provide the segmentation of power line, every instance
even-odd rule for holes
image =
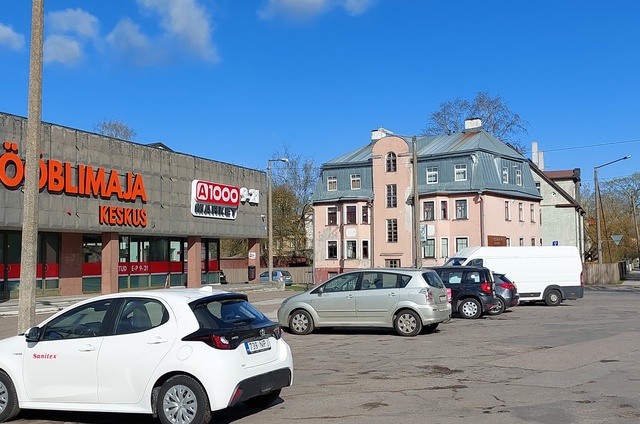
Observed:
[[[640,139],[631,139],[633,140],[620,141],[616,142],[604,143],[590,145],[570,147],[553,149],[546,149],[542,151],[549,152],[571,150],[583,149],[588,148],[606,146],[624,144],[640,142]]]

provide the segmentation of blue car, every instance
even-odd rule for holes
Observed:
[[[270,281],[279,282],[284,282],[286,286],[290,286],[294,283],[291,275],[289,271],[284,270],[274,269],[272,272],[272,276],[271,281],[268,277],[268,270],[260,274],[260,282],[266,282]]]

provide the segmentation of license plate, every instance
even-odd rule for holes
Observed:
[[[256,353],[272,349],[271,348],[269,339],[263,339],[261,340],[245,342],[246,353],[250,354]]]

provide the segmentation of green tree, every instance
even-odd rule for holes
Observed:
[[[134,141],[137,133],[132,127],[122,121],[118,118],[115,118],[111,120],[105,120],[98,123],[94,125],[94,131],[99,134],[124,140],[129,141]]]
[[[511,110],[501,96],[491,97],[487,92],[478,92],[472,102],[458,98],[441,103],[439,109],[428,116],[427,127],[423,130],[423,135],[437,135],[464,132],[464,119],[473,118],[480,118],[484,129],[489,133],[504,142],[509,144],[520,153],[524,154],[527,150],[518,137],[522,134],[527,134],[528,123],[518,114]]]

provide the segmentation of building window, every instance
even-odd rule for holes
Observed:
[[[535,182],[535,185],[538,192],[540,195],[541,189],[541,187],[540,182]]]
[[[400,266],[400,260],[398,259],[389,259],[385,260],[385,267],[392,268],[399,268]]]
[[[331,241],[327,241],[327,258],[330,259],[337,259],[338,257],[338,245],[337,241],[333,240]]]
[[[455,242],[456,240],[456,252],[458,252],[463,249],[467,247],[468,247],[468,238],[466,237],[456,237]]]
[[[397,206],[397,188],[396,184],[390,184],[386,186],[386,204],[387,208],[396,208]]]
[[[387,222],[387,242],[391,242],[394,243],[398,241],[398,234],[397,219],[389,219],[385,222]]]
[[[516,173],[515,177],[516,185],[521,186],[522,186],[522,173],[521,169],[516,169]]]
[[[438,182],[438,168],[436,167],[429,167],[426,169],[427,177],[427,184],[437,184]]]
[[[362,253],[362,259],[369,259],[369,241],[367,240],[363,240],[361,241]]]
[[[465,164],[456,164],[455,167],[455,181],[466,181],[467,179],[467,165]]]
[[[531,246],[535,246],[536,245],[535,240],[536,239],[532,237],[531,240]]]
[[[540,238],[539,243],[540,246],[544,245],[543,244],[543,240],[544,239]]]
[[[353,174],[349,177],[351,178],[351,190],[357,190],[361,189],[361,179],[360,174]]]
[[[423,202],[423,212],[424,220],[428,221],[432,221],[435,220],[434,211],[434,203],[433,201]]]
[[[356,240],[347,240],[346,243],[346,259],[356,259],[356,250],[357,244]]]
[[[362,224],[369,224],[369,206],[367,205],[363,205],[361,210],[362,212]]]
[[[524,246],[524,238],[519,238],[519,246]]]
[[[535,204],[530,204],[530,216],[531,222],[535,222]]]
[[[335,206],[331,206],[327,208],[327,225],[337,225],[337,207]]]
[[[441,201],[440,204],[440,219],[443,220],[448,220],[448,202],[446,201]]]
[[[505,219],[506,221],[510,221],[511,220],[510,211],[510,203],[509,201],[505,201],[504,203],[505,211]]]
[[[466,199],[464,200],[456,200],[456,219],[467,219],[467,201]]]
[[[511,239],[507,237],[506,240],[505,244],[507,245],[505,246],[511,246]]]
[[[423,257],[426,258],[435,258],[435,239],[427,239],[424,245],[423,250]]]
[[[520,222],[524,222],[524,216],[523,203],[521,202],[518,203],[519,215],[519,220]]]
[[[337,189],[337,177],[333,176],[328,176],[327,179],[327,190],[330,191],[336,191]]]
[[[507,168],[506,166],[502,168],[502,183],[504,184],[508,184],[509,182],[509,177],[508,166]]]
[[[354,205],[349,205],[347,206],[346,207],[346,224],[356,224],[357,222],[357,207]]]
[[[396,172],[396,157],[395,153],[391,152],[388,152],[386,156],[386,172]]]
[[[441,250],[440,248],[441,254],[441,258],[445,258],[449,257],[449,247],[448,238],[441,238]]]

